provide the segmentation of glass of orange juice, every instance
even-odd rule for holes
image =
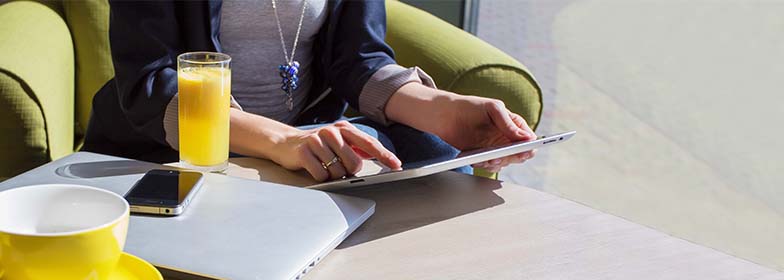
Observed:
[[[222,172],[227,168],[229,151],[229,119],[231,84],[230,57],[226,54],[211,52],[191,52],[178,55],[178,91],[179,145],[180,162],[183,167],[209,172]]]

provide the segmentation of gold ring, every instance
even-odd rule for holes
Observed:
[[[326,162],[321,162],[322,167],[326,170],[332,165],[338,162],[341,162],[341,160],[338,156],[334,156],[330,161],[325,163]]]

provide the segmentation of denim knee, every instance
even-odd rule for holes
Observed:
[[[395,148],[395,154],[403,163],[403,169],[415,168],[430,164],[455,158],[461,151],[455,148],[435,135],[430,133],[424,132],[408,126],[400,124],[394,124],[387,126],[382,125],[364,117],[349,120],[356,125],[361,125],[373,128],[381,134],[386,136]],[[454,171],[469,174],[473,172],[472,167],[466,166],[455,169]]]

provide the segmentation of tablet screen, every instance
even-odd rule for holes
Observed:
[[[409,169],[418,168],[425,166],[439,163],[454,159],[459,159],[469,157],[477,154],[518,145],[543,139],[542,135],[535,140],[527,141],[521,141],[498,145],[496,146],[483,148],[460,152],[459,154],[455,155],[438,157],[425,160],[418,161],[406,163],[403,164],[403,170]]]

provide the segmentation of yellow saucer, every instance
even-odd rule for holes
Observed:
[[[109,279],[114,280],[163,280],[163,278],[159,271],[152,265],[146,261],[130,254],[123,252],[121,257],[114,272]]]

